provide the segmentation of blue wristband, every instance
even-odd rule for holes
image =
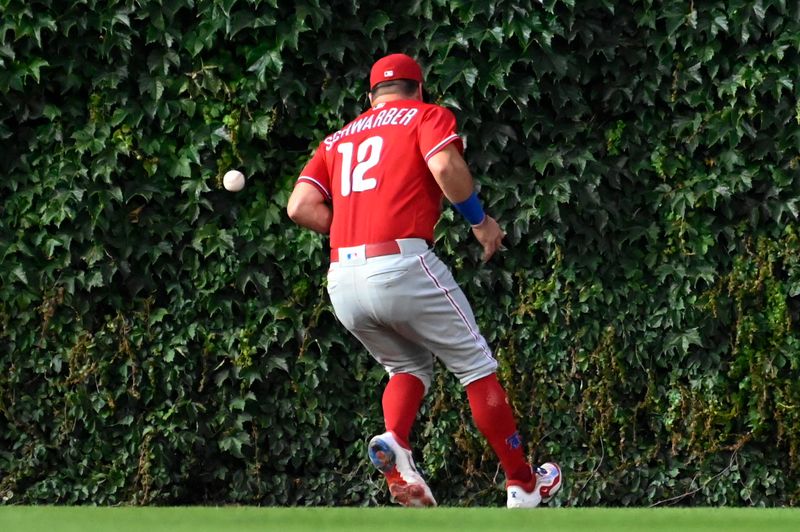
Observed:
[[[453,204],[457,211],[469,221],[471,225],[478,225],[484,220],[485,214],[480,201],[477,196],[477,193],[473,191],[473,193],[465,200],[461,202]]]

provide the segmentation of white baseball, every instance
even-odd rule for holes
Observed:
[[[236,170],[231,170],[226,172],[223,178],[223,185],[226,190],[235,192],[239,191],[243,189],[245,184],[245,177],[240,171]]]

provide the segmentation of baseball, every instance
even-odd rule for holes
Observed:
[[[242,190],[245,184],[245,177],[240,171],[236,170],[231,170],[226,172],[223,178],[223,185],[226,190],[236,192]]]

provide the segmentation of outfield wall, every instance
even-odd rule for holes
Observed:
[[[507,229],[507,250],[485,267],[466,223],[448,208],[437,230],[436,252],[452,266],[497,357],[533,460],[559,460],[568,478],[557,505],[797,505],[800,500],[800,286],[798,201],[800,197],[800,6],[783,0],[684,2],[586,0],[528,2],[199,0],[50,2],[0,0],[0,419],[0,493],[11,503],[361,505],[387,502],[383,482],[366,462],[365,440],[382,429],[379,405],[384,373],[334,319],[323,285],[327,256],[326,241],[289,223],[284,208],[294,180],[316,142],[364,109],[369,65],[386,52],[409,52],[423,63],[429,99],[454,109],[486,207]],[[412,439],[438,500],[451,505],[502,504],[504,493],[496,461],[471,423],[463,391],[440,367]],[[234,166],[248,175],[248,187],[235,195],[221,189],[221,174]]]

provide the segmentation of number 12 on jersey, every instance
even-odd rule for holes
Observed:
[[[367,172],[378,164],[383,143],[382,137],[374,136],[365,139],[355,148],[354,143],[348,142],[338,144],[337,149],[338,153],[342,155],[341,178],[341,196],[347,197],[351,192],[361,192],[377,188],[377,178],[366,176]],[[353,154],[355,150],[357,163],[353,168]]]

